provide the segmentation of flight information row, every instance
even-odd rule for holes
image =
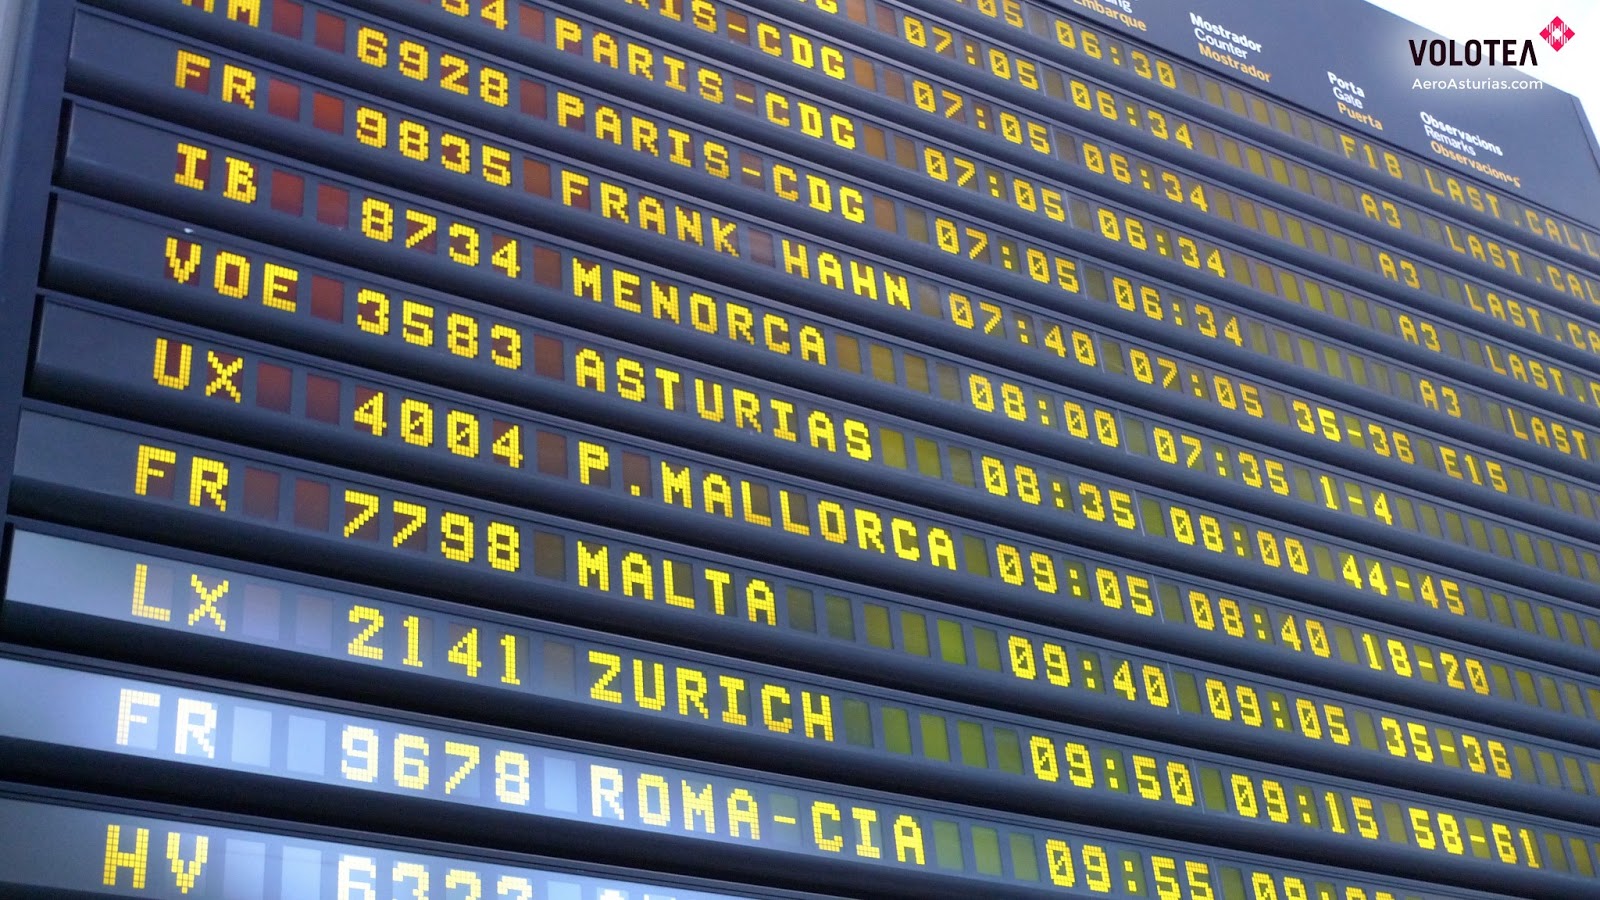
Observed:
[[[1404,816],[1425,799],[1416,795],[1165,745],[830,679],[605,635],[494,617],[481,610],[450,611],[339,591],[311,589],[275,579],[19,531],[7,595],[20,621],[29,607],[43,611],[30,628],[65,635],[80,630],[53,611],[67,611],[119,623],[119,636],[156,628],[201,639],[221,639],[294,653],[296,672],[319,671],[315,659],[361,664],[406,677],[391,690],[413,707],[450,707],[444,695],[413,690],[414,675],[490,689],[474,712],[478,721],[515,723],[519,714],[565,718],[587,712],[613,717],[619,729],[645,726],[637,716],[682,727],[680,743],[653,742],[653,747],[705,754],[712,744],[726,756],[743,745],[773,768],[835,773],[903,773],[913,783],[921,771],[907,763],[957,765],[927,783],[933,796],[1055,815],[1066,809],[1097,822],[1147,830],[1167,826],[1204,840],[1223,818],[1377,837],[1376,809],[1390,803]],[[1005,638],[1012,676],[1069,686],[1076,669],[1091,689],[1145,696],[1148,703],[1197,715],[1201,706],[1261,722],[1261,700],[1254,688],[1231,692],[1224,680],[1180,673],[1172,684],[1162,666],[1112,659],[1107,670],[1093,651],[1069,652],[1058,644],[1035,645],[1015,632]],[[1368,712],[1344,709],[1299,698],[1295,713],[1304,728],[1327,729],[1336,740],[1375,743]],[[1498,740],[1460,731],[1460,752],[1470,765],[1510,779],[1529,758]],[[1431,749],[1427,726],[1383,715],[1376,720],[1383,743]],[[935,636],[941,653],[962,646],[959,629]],[[348,683],[357,673],[328,668],[324,684]],[[893,630],[883,621],[871,623],[880,641]],[[43,588],[72,572],[65,579],[72,592]],[[162,663],[191,651],[177,650],[150,659]],[[785,761],[778,764],[774,740],[786,742]],[[1588,780],[1600,777],[1600,761],[1589,761]],[[1590,802],[1567,804],[1581,820]],[[1571,788],[1588,796],[1592,791],[1581,777]],[[1566,769],[1581,774],[1576,758],[1568,754]],[[709,745],[701,729],[720,729]],[[986,666],[1002,667],[999,653]]]
[[[161,176],[150,171],[141,178],[153,187],[171,185],[173,166],[177,166],[179,177],[186,177],[190,167],[208,161],[210,152],[177,136],[168,137],[166,133],[83,109],[76,114],[66,168],[69,178],[81,170],[84,174],[78,176],[87,184],[108,184],[113,189],[135,183],[125,179],[108,180],[100,173],[106,167],[125,169],[144,161],[140,169],[155,169],[160,165]],[[283,170],[273,167],[260,171],[256,166],[267,166],[228,153],[224,160],[237,172],[249,172],[249,190],[222,179],[203,183],[230,205],[249,200],[253,205],[266,201],[277,209],[309,220],[311,213],[319,224],[343,231],[353,222],[373,216],[375,210],[395,208],[390,201],[341,189],[331,191],[308,180],[303,175],[274,174]],[[406,254],[414,259],[423,255],[446,261],[453,266],[491,271],[501,279],[523,274],[523,266],[531,261],[531,246],[492,230],[444,218],[447,231],[455,234],[451,241],[426,241],[429,218],[412,217],[419,239]],[[1287,425],[1290,405],[1286,398],[1268,396],[1266,406],[1251,388],[1235,392],[1231,382],[1215,394],[1224,405],[1228,402],[1248,413],[1254,412],[1264,419],[1268,408],[1272,409],[1274,418],[1282,417]],[[1357,590],[1366,590],[1385,595],[1391,582],[1402,584],[1408,593],[1412,585],[1425,581],[1402,569],[1384,578],[1384,589],[1369,588],[1371,572],[1363,572],[1360,585],[1348,585]],[[1306,406],[1304,414],[1313,430],[1343,438],[1337,429],[1341,423],[1331,410],[1321,409],[1317,417],[1325,420],[1319,424],[1311,418],[1311,407]],[[1570,561],[1559,562],[1560,568],[1582,578],[1580,558],[1574,549]],[[1409,455],[1415,460],[1409,436],[1402,445],[1397,434],[1396,448],[1402,459]],[[157,161],[164,152],[160,147],[167,142],[174,148],[166,155],[177,160],[162,167]],[[116,146],[122,151],[103,161],[94,158],[105,154],[95,147]],[[381,243],[403,244],[391,231]],[[1318,578],[1334,579],[1331,570],[1319,570]],[[478,245],[497,248],[492,254],[475,250]],[[1389,450],[1386,432],[1373,437],[1385,439],[1381,449]],[[1136,364],[1130,367],[1136,381],[1141,367]],[[1040,414],[1050,417],[1054,411],[1046,406]],[[537,278],[539,270],[530,264],[529,272]],[[435,229],[442,227],[438,218],[432,218]],[[272,186],[256,190],[256,183]],[[178,191],[188,193],[186,186],[177,186]],[[132,148],[149,148],[135,154]],[[1195,372],[1197,384],[1206,387]],[[1253,556],[1257,551],[1247,550],[1245,556]],[[1002,393],[1002,398],[1010,406],[1010,399]],[[1060,421],[1069,421],[1071,416],[1063,415]],[[995,409],[995,401],[989,400],[990,409]],[[973,398],[980,407],[982,398]],[[1144,371],[1152,371],[1147,361]],[[362,234],[368,240],[376,240],[371,236]],[[194,148],[186,153],[184,147]],[[1537,576],[1531,573],[1523,578]]]
[[[1243,346],[1248,333],[1252,350],[1258,353],[1275,353],[1282,358],[1330,373],[1324,380],[1343,388],[1371,383],[1392,399],[1404,402],[1445,424],[1474,423],[1493,429],[1489,437],[1516,451],[1530,447],[1534,454],[1563,465],[1572,465],[1586,475],[1587,464],[1581,461],[1590,454],[1589,432],[1576,423],[1491,398],[1464,386],[1440,380],[1427,371],[1404,368],[1391,372],[1386,364],[1353,354],[1307,332],[1293,334],[1276,331],[1269,345],[1265,328],[1247,316],[1242,324],[1225,305],[1195,311],[1188,319],[1192,327],[1181,329],[1185,319],[1183,304],[1174,299],[1166,302],[1155,287],[1144,287],[1140,303],[1120,296],[1118,310],[1084,307],[1083,312],[1132,312],[1140,320],[1147,320],[1153,310],[1167,320],[1166,306],[1171,303],[1170,321],[1162,324],[1169,330],[1175,324],[1186,334],[1197,338],[1210,332],[1213,348],[1231,342]],[[567,208],[581,206],[605,219],[631,221],[633,204],[641,204],[635,213],[647,216],[649,208],[664,201],[645,187],[635,194],[626,187],[618,198],[618,186],[603,178],[593,186],[588,175],[562,173],[561,190],[557,191]],[[1418,323],[1404,316],[1395,321],[1380,308],[1379,323],[1404,335],[1409,328],[1414,338],[1426,345],[1457,347],[1450,334],[1444,335],[1442,345],[1439,333],[1424,321],[1420,334],[1417,330]],[[393,235],[395,218],[404,212],[391,205],[387,208],[373,208],[367,230],[378,229],[374,236]],[[1499,357],[1492,354],[1483,358],[1488,366],[1529,377],[1522,357]],[[1071,277],[1061,288],[1077,295],[1079,287],[1078,261],[1055,256],[1056,268]],[[518,162],[509,152],[499,166],[504,169],[506,185],[517,179]],[[1544,384],[1553,390],[1568,383],[1542,367],[1533,370]],[[736,229],[726,223],[724,239],[730,246],[722,249],[725,254],[740,243]],[[320,91],[317,102],[296,107],[302,117],[313,118],[310,107],[323,107]],[[1050,264],[1041,251],[1028,251],[1040,255],[1029,263],[1043,272]],[[525,174],[528,165],[549,167],[549,161],[524,157],[521,161]],[[1018,248],[1008,243],[997,244],[1002,256],[1016,257]],[[639,223],[647,233],[671,227],[667,220],[654,227],[645,219]],[[360,134],[359,121],[339,126],[340,130]],[[1364,319],[1374,312],[1363,305],[1353,311]],[[745,162],[762,170],[764,162],[757,156]],[[907,226],[916,232],[917,217],[907,214]],[[600,203],[592,203],[589,195],[591,189],[599,190]],[[1314,423],[1301,422],[1301,431],[1317,431]],[[350,108],[333,97],[334,111]],[[771,171],[780,173],[789,169],[780,164],[774,164]],[[687,214],[680,203],[673,207],[679,217]],[[202,186],[198,176],[190,176],[190,186]],[[192,167],[205,161],[190,158],[184,165]],[[1343,294],[1333,299],[1345,311]],[[1132,290],[1134,282],[1125,277],[1120,279]],[[923,243],[932,242],[933,238],[922,232]],[[626,203],[626,208],[612,206],[618,200]],[[476,187],[492,189],[488,181]],[[1483,428],[1468,429],[1482,435]],[[498,202],[507,200],[502,190]],[[715,244],[716,236],[705,236]],[[1218,316],[1226,317],[1219,327]],[[531,187],[524,183],[524,195]]]
[[[377,834],[307,832],[303,826],[200,814],[191,809],[130,804],[109,798],[80,795],[62,796],[19,792],[0,795],[0,889],[74,891],[177,900],[369,900],[392,896],[529,900],[822,900],[821,896],[714,884],[699,886],[680,880],[600,866],[562,868],[550,861],[434,844],[402,844]]]
[[[826,868],[884,878],[936,874],[971,891],[985,884],[1038,893],[1137,896],[1200,900],[1219,894],[1212,850],[1096,828],[951,806],[848,787],[560,742],[476,725],[468,732],[454,722],[299,703],[0,658],[0,673],[21,690],[0,699],[0,740],[23,741],[18,753],[71,749],[77,759],[117,766],[124,779],[150,770],[140,759],[188,768],[193,784],[226,789],[242,772],[345,808],[373,794],[411,799],[418,814],[460,813],[457,821],[540,831],[570,823],[600,826],[624,846],[647,836],[710,847],[731,858],[791,862],[797,856]],[[1385,807],[1371,822],[1384,837],[1364,851],[1370,860],[1403,860],[1432,852],[1457,855],[1446,881],[1546,891],[1548,896],[1576,896],[1595,875],[1590,842],[1543,828],[1513,830],[1418,807],[1407,819]],[[1273,882],[1299,874],[1290,863],[1243,856]],[[1426,873],[1430,866],[1413,861],[1401,869]],[[129,858],[111,856],[108,876]],[[1298,840],[1314,847],[1318,838],[1302,834]]]
[[[700,71],[715,74],[711,103],[725,107],[696,118],[720,124],[725,133],[748,133],[760,121],[778,126],[767,142],[804,155],[825,144],[838,162],[876,181],[885,175],[881,167],[860,159],[861,154],[923,177],[903,180],[899,197],[817,168],[781,166],[768,173],[760,160],[765,148],[742,151],[738,140],[702,136],[703,125],[678,128],[655,111],[626,109],[627,105],[468,55],[459,57],[430,38],[412,42],[363,24],[372,46],[367,63],[384,63],[398,81],[378,82],[456,117],[474,118],[530,140],[545,119],[581,131],[620,150],[675,162],[680,184],[688,169],[731,184],[742,184],[819,216],[833,230],[853,224],[896,230],[886,210],[907,207],[949,233],[912,238],[942,246],[949,253],[990,254],[989,243],[1026,238],[943,218],[910,198],[937,198],[950,207],[1009,222],[1010,229],[1029,230],[1148,268],[1150,256],[1179,267],[1165,273],[1182,281],[1187,270],[1213,276],[1188,283],[1203,290],[1255,287],[1241,295],[1244,303],[1301,319],[1310,327],[1370,342],[1376,336],[1371,323],[1310,312],[1324,307],[1323,294],[1344,305],[1342,287],[1232,249],[1118,206],[1073,199],[1064,187],[952,149],[929,143],[920,135],[854,118],[858,114],[793,98],[783,88],[703,67],[656,89],[691,97]],[[1467,325],[1531,328],[1550,343],[1541,349],[1572,355],[1579,366],[1592,364],[1587,347],[1600,347],[1600,330],[1559,313],[1479,285],[1439,279],[1433,270],[1395,261],[1387,252],[1270,211],[1258,219],[1255,202],[1238,198],[1240,212],[1259,227],[1268,220],[1281,238],[1286,227],[1317,252],[1336,255],[1375,274],[1385,269],[1392,281],[1369,284],[1369,293],[1428,288],[1458,306]],[[1583,416],[1593,415],[1589,377],[1522,350],[1427,321],[1422,326],[1445,334],[1379,337],[1388,352],[1413,355],[1420,365],[1445,368]],[[250,66],[213,60],[204,53],[149,49],[163,61],[136,66],[151,73],[142,78],[126,60],[111,68],[90,45],[142,46],[108,35],[80,45],[86,71],[117,85],[118,94],[169,83],[181,90],[204,92],[232,105],[267,113],[267,105],[256,105],[253,85],[262,80]],[[467,155],[485,139],[439,134],[449,126],[407,120],[393,111],[369,110],[346,130],[362,143],[497,184],[506,183],[498,172],[516,165],[502,148],[487,145],[482,166]],[[1557,445],[1585,460],[1588,451],[1570,445],[1590,439],[1567,434],[1582,427],[1558,422],[1522,410],[1525,423],[1493,426],[1540,446]],[[438,80],[433,60],[460,60],[463,78],[489,79],[464,98]],[[1498,402],[1486,416],[1451,396],[1424,400],[1437,413],[1478,420],[1497,418]],[[301,87],[285,82],[278,113],[320,128],[311,110],[299,110]],[[1127,158],[1090,142],[1082,150],[1093,167],[1129,165]],[[558,68],[572,56],[546,50],[539,62]],[[1235,200],[1213,188],[1217,207],[1234,216]],[[1063,136],[1064,157],[1077,161],[1078,140]],[[1415,309],[1384,307],[1391,317],[1415,318]],[[398,48],[414,47],[415,68],[408,68]],[[603,73],[576,69],[572,75],[595,83]],[[371,79],[346,65],[337,77]],[[311,56],[325,69],[346,62]],[[342,115],[338,106],[328,106],[322,117]],[[1044,218],[1049,224],[1029,225],[1028,216]],[[1072,231],[1084,232],[1088,241],[1073,241]],[[640,99],[657,104],[663,99],[646,93]],[[627,92],[630,81],[610,88]],[[258,52],[281,51],[267,43]],[[1164,171],[1144,169],[1147,179]],[[702,176],[694,190],[706,190]]]
[[[739,477],[740,497],[733,498],[732,474],[688,474],[693,464],[663,454],[658,473],[639,451],[610,446],[611,434],[571,437],[518,409],[409,384],[305,365],[192,333],[141,326],[51,303],[44,307],[33,375],[34,395],[65,400],[79,394],[100,398],[90,404],[118,414],[136,407],[188,431],[238,434],[293,453],[298,439],[287,435],[311,427],[331,462],[427,480],[422,458],[485,463],[497,474],[570,477],[564,466],[545,461],[546,447],[576,442],[583,460],[580,483],[610,486],[615,471],[629,494],[733,517],[741,505],[745,525],[770,527],[774,496],[791,532],[799,532],[810,512],[787,509],[798,492],[757,473]],[[476,319],[423,317],[418,304],[406,320],[418,336],[438,328],[464,359],[480,347],[489,364],[544,380],[533,392],[518,391],[534,405],[571,411],[595,392],[655,407],[653,418],[633,420],[637,409],[600,409],[611,427],[633,422],[659,438],[677,435],[663,420],[686,419],[690,428],[712,427],[712,437],[699,443],[724,455],[764,456],[767,465],[811,460],[810,472],[924,505],[933,500],[967,517],[997,506],[996,519],[1042,534],[1095,537],[1099,525],[1162,538],[1214,550],[1236,523],[1149,489],[967,441],[947,432],[906,428],[897,420],[736,381],[678,361],[632,355],[578,336],[533,332],[503,323],[481,331]],[[1408,643],[1361,629],[1367,667],[1410,681],[1424,658],[1433,680],[1462,691],[1593,721],[1600,703],[1600,681],[1541,666],[1454,653],[1417,643],[1418,667]],[[1155,617],[1151,590],[1192,597],[1185,620],[1194,628],[1228,635],[1244,637],[1241,607],[1231,598],[1213,615],[1209,592],[1155,575],[1139,565],[1109,559],[1092,580],[1114,586],[1104,605],[1120,608],[1122,583],[1147,600],[1137,615]],[[1258,531],[1255,552],[1268,568],[1334,568],[1335,557],[1319,542]],[[1332,658],[1332,645],[1299,641],[1296,611],[1271,600],[1252,618],[1257,640],[1276,639],[1314,657]],[[1467,612],[1458,581],[1421,581],[1421,602],[1458,615]],[[1062,577],[1073,597],[1086,595],[1090,579],[1084,565],[1051,566],[1049,579],[1034,588],[1053,596]],[[1355,572],[1386,581],[1385,568],[1346,553],[1338,557],[1346,584]],[[279,440],[260,433],[251,411],[294,415]],[[884,538],[867,535],[864,513],[856,515],[854,544],[883,551]],[[755,437],[746,453],[721,431],[736,422]],[[895,535],[895,556],[914,562],[918,556],[904,545],[923,540]],[[1355,663],[1354,633],[1345,628],[1340,658]],[[390,448],[407,450],[408,461],[397,469],[387,462]],[[356,306],[371,309],[378,297],[361,293]],[[449,482],[474,491],[470,477]],[[1271,619],[1282,626],[1263,636]],[[1212,646],[1220,658],[1234,649]]]
[[[444,596],[617,629],[631,616],[648,616],[654,626],[708,640],[713,621],[747,654],[767,641],[769,658],[794,662],[793,640],[815,636],[869,650],[885,665],[912,665],[919,690],[945,693],[958,683],[930,676],[932,634],[937,633],[938,659],[978,678],[975,699],[991,705],[1009,696],[1054,718],[1066,709],[1152,735],[1168,735],[1179,718],[1187,739],[1370,777],[1448,785],[1447,790],[1558,811],[1591,802],[1592,755],[1487,726],[1464,729],[1459,722],[1291,683],[1005,620],[974,624],[992,612],[1010,609],[998,595],[981,610],[950,608],[931,618],[925,605],[868,600],[868,587],[825,588],[754,560],[772,557],[759,533],[740,528],[741,560],[707,564],[701,551],[601,531],[519,510],[485,510],[485,503],[454,495],[426,496],[337,475],[331,478],[223,452],[33,414],[25,418],[16,500],[29,516],[116,530],[118,508],[170,535],[204,534],[209,549],[360,580],[423,586]],[[1056,564],[1050,557],[1024,558],[1014,545],[963,542],[965,571],[945,572],[943,590],[962,589],[977,575],[1016,585]],[[576,489],[591,517],[607,505],[603,491]],[[77,459],[54,459],[48,448],[59,439],[84,449]],[[558,479],[540,492],[552,501],[567,496]],[[834,516],[824,503],[817,527],[832,533]],[[622,606],[593,607],[594,597],[635,600]],[[630,510],[633,520],[647,526],[649,511]],[[714,522],[697,528],[713,535],[721,530]],[[561,462],[576,471],[576,453]]]

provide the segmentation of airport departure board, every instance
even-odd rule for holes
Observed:
[[[803,900],[807,898],[1150,898],[1154,900],[1471,900],[1600,897],[1600,151],[1573,98],[1552,89],[1436,90],[1460,48],[1356,0],[1310,7],[1246,0],[24,0],[5,9],[0,167],[0,895],[240,900]],[[1549,57],[1576,36],[1558,21],[1490,48]]]

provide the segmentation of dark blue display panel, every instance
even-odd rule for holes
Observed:
[[[1350,34],[1383,43],[1394,29],[1364,6],[1292,18],[1272,9],[924,0],[726,0],[640,5],[577,0],[93,0],[27,7],[8,137],[2,294],[6,529],[0,584],[0,893],[86,896],[703,898],[1060,896],[1219,900],[1474,900],[1483,896],[1592,897],[1600,871],[1600,237],[1583,212],[1600,178],[1564,95],[1528,92],[1514,113],[1396,86],[1400,68],[1352,60]]]

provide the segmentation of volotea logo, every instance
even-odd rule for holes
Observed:
[[[1540,32],[1540,36],[1558,52],[1574,37],[1575,33],[1558,15]]]

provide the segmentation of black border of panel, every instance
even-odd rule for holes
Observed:
[[[36,288],[48,218],[48,196],[58,141],[58,109],[65,78],[69,32],[75,5],[52,0],[21,0],[22,8],[0,148],[0,510],[7,505],[31,337]]]
[[[1588,141],[1588,148],[1598,167],[1600,167],[1600,140],[1590,120],[1589,115],[1580,97],[1576,95],[1569,95],[1581,128]],[[1600,103],[1598,103],[1594,114],[1600,117]]]

